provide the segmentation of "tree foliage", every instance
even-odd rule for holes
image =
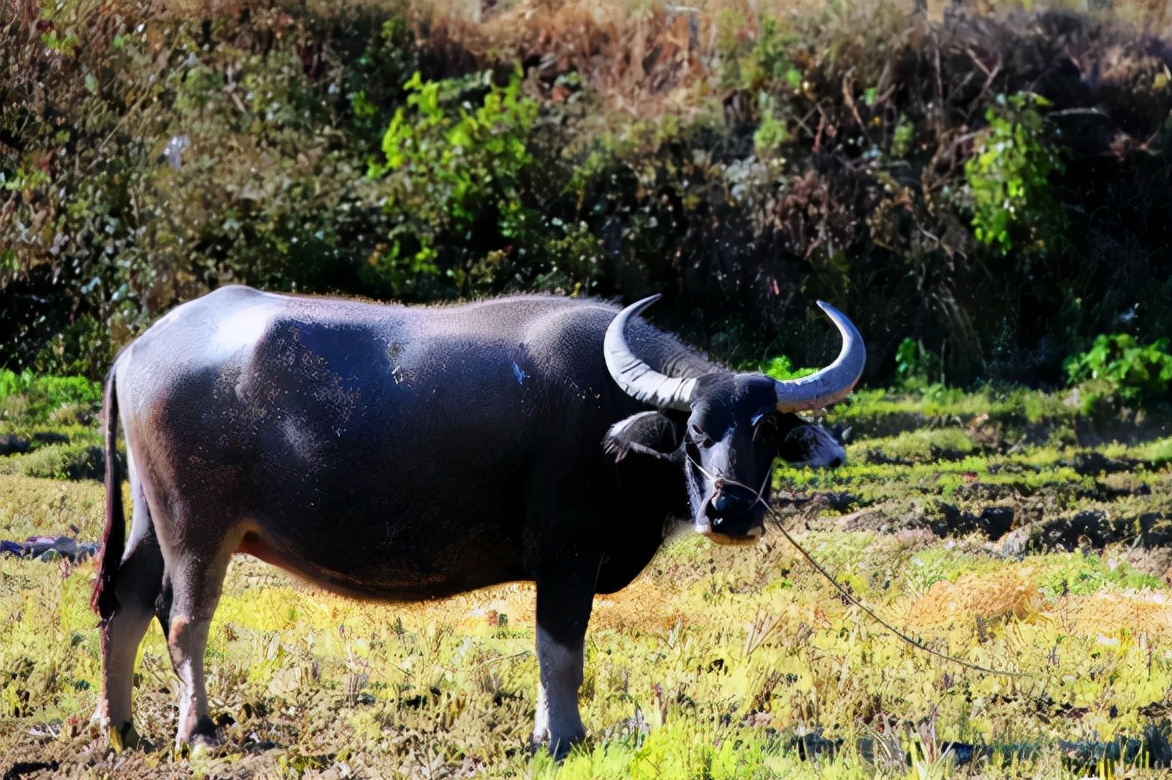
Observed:
[[[658,320],[734,364],[758,366],[783,353],[797,366],[822,364],[834,351],[834,338],[812,306],[827,298],[849,313],[869,342],[869,382],[907,381],[909,342],[936,382],[1018,381],[1055,386],[1065,382],[1064,362],[1103,334],[1124,331],[1145,343],[1172,331],[1172,169],[1166,156],[1172,95],[1172,46],[1120,24],[1064,12],[910,18],[893,5],[831,5],[783,16],[758,15],[730,6],[709,12],[651,7],[633,21],[613,10],[500,4],[474,29],[407,3],[287,6],[240,0],[184,16],[146,0],[5,6],[0,90],[0,365],[100,377],[114,350],[172,306],[224,283],[245,282],[273,289],[426,300],[536,289],[623,299],[663,291]]]

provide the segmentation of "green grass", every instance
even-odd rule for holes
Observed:
[[[1034,555],[1022,562],[999,560],[976,542],[951,546],[888,535],[818,532],[801,537],[807,548],[861,598],[929,645],[967,661],[1027,674],[1016,679],[978,673],[941,662],[903,644],[836,597],[819,577],[777,540],[748,551],[724,550],[692,537],[673,545],[629,591],[599,601],[589,643],[583,705],[594,739],[559,768],[543,758],[530,765],[525,746],[536,684],[530,587],[517,585],[406,608],[360,604],[303,588],[255,560],[235,561],[208,648],[209,685],[216,710],[233,717],[222,753],[188,758],[146,754],[161,767],[219,775],[245,755],[253,736],[280,745],[260,754],[266,765],[294,775],[341,761],[379,773],[467,765],[493,777],[873,777],[877,770],[857,752],[885,721],[900,745],[932,752],[945,740],[1045,746],[1055,740],[1103,740],[1140,733],[1146,721],[1140,709],[1163,700],[1172,682],[1172,608],[1164,582],[1091,554]],[[96,632],[87,606],[89,565],[68,571],[38,562],[5,561],[0,607],[6,638],[0,653],[0,716],[67,735],[42,748],[50,755],[81,748],[98,737],[84,722],[94,705],[98,671]],[[170,742],[175,686],[160,633],[153,628],[144,644],[137,692],[141,729],[158,745]],[[796,754],[792,736],[805,727],[849,744],[838,758],[811,765]],[[954,776],[945,762],[921,760],[916,766],[878,770],[883,777]],[[1050,777],[1045,749],[1014,771]],[[0,738],[9,755],[34,753],[17,732]],[[10,477],[34,495],[58,484]],[[509,615],[505,629],[489,624],[489,610]],[[921,725],[934,723],[936,744],[924,744]],[[114,758],[100,758],[95,768],[113,767]]]
[[[914,412],[907,400],[867,395],[850,412],[864,429],[892,431],[858,438],[848,448],[852,463],[832,473],[779,468],[777,510],[803,546],[853,594],[899,628],[940,653],[1016,676],[981,673],[910,647],[848,603],[775,532],[753,549],[726,549],[689,535],[667,546],[632,587],[595,601],[581,704],[591,739],[560,765],[528,751],[536,685],[532,586],[511,585],[426,604],[387,606],[360,603],[315,591],[248,557],[234,560],[208,644],[208,686],[225,745],[215,752],[186,755],[171,752],[178,684],[157,626],[142,645],[136,688],[137,725],[156,749],[109,755],[89,717],[95,706],[100,668],[96,620],[87,608],[93,565],[0,559],[0,753],[9,761],[58,761],[69,774],[98,777],[301,777],[346,767],[355,775],[387,777],[682,778],[817,778],[1080,777],[1089,773],[1159,777],[1135,758],[1072,763],[1058,746],[1140,738],[1172,690],[1172,594],[1163,576],[1170,562],[1159,550],[1139,546],[1141,519],[1172,517],[1169,438],[1081,447],[1037,436],[1029,442],[988,434],[989,398],[955,399],[947,416]],[[0,472],[0,537],[68,533],[87,540],[100,537],[104,497],[100,484],[25,477],[7,458]],[[1012,549],[975,528],[951,536],[947,512],[978,518],[989,506],[1013,509],[1015,531],[1029,543]],[[1002,758],[958,769],[942,752],[946,740],[995,746]],[[802,733],[840,742],[836,754],[806,760],[796,748]],[[1091,452],[1113,460],[1118,473],[1079,474],[1075,462]],[[1086,512],[1099,519],[1091,531],[1073,531],[1068,551],[1054,540]],[[1102,531],[1107,546],[1092,547],[1078,534]]]
[[[1071,420],[1078,415],[1078,409],[1066,403],[1064,394],[1052,394],[1021,388],[996,389],[991,387],[975,392],[964,392],[954,388],[933,387],[929,393],[908,393],[883,389],[864,389],[853,392],[849,405],[839,408],[836,413],[845,421],[900,415],[918,416],[927,419],[971,418],[981,415],[996,417],[1020,416],[1030,423],[1045,421]]]

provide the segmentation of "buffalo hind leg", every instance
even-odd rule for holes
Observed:
[[[132,693],[135,662],[138,649],[155,613],[155,601],[161,589],[164,570],[164,562],[145,501],[140,490],[134,490],[132,524],[126,549],[117,571],[115,589],[119,605],[118,610],[100,625],[102,665],[102,689],[94,719],[108,727],[111,745],[117,749],[136,746],[140,740],[132,725]]]
[[[598,566],[592,565],[586,568],[576,566],[571,570],[537,578],[537,629],[536,648],[539,667],[539,682],[533,742],[535,747],[548,740],[549,751],[557,759],[565,758],[572,746],[585,738],[585,730],[578,707],[578,692],[583,680],[585,634],[590,617]]]
[[[211,620],[219,600],[232,548],[228,547],[206,557],[186,552],[173,561],[169,561],[168,572],[171,603],[166,620],[168,624],[167,642],[173,667],[182,684],[176,740],[176,746],[213,746],[217,743],[216,728],[209,715],[204,668],[204,659]],[[160,622],[165,616],[160,612]]]

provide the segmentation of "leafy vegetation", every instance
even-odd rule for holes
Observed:
[[[80,376],[67,376],[37,375],[27,370],[17,373],[8,369],[0,369],[0,420],[15,420],[25,424],[44,424],[52,418],[59,424],[68,420],[63,419],[72,415],[74,422],[79,412],[88,420],[90,414],[96,410],[101,400],[101,389],[98,384]]]
[[[1172,354],[1167,353],[1168,338],[1162,338],[1146,345],[1140,344],[1132,335],[1125,334],[1100,334],[1088,351],[1068,358],[1066,369],[1071,384],[1076,386],[1083,392],[1080,404],[1084,411],[1094,410],[1096,406],[1105,405],[1116,410],[1123,405],[1143,407],[1153,403],[1168,403],[1172,397]]]
[[[965,175],[973,200],[973,223],[975,239],[1006,254],[1015,248],[1025,253],[1058,243],[1060,252],[1068,247],[1059,242],[1066,220],[1051,190],[1051,179],[1064,168],[1054,147],[1045,136],[1044,118],[1039,109],[1047,108],[1050,103],[1039,96],[1027,93],[999,97],[997,105],[988,109],[985,118],[988,125],[975,143],[973,154],[965,163]]]
[[[425,605],[372,606],[313,592],[250,558],[234,561],[209,648],[209,685],[227,744],[207,754],[173,755],[174,679],[159,631],[149,632],[135,683],[140,727],[156,749],[109,756],[91,724],[100,658],[88,596],[91,565],[2,559],[0,585],[0,757],[52,773],[91,776],[863,777],[1160,777],[1172,674],[1167,545],[1172,544],[1172,433],[1167,423],[1172,315],[1169,17],[1152,4],[1116,2],[1114,18],[1037,8],[914,14],[893,2],[762,4],[481,3],[473,11],[406,0],[299,4],[222,0],[193,7],[142,0],[2,4],[0,25],[0,438],[0,529],[6,539],[62,533],[99,539],[103,499],[96,482],[98,384],[115,350],[173,305],[231,281],[284,290],[425,300],[535,289],[629,299],[664,291],[656,319],[726,361],[788,379],[825,363],[835,339],[811,304],[824,298],[850,314],[868,341],[868,385],[824,418],[848,437],[849,465],[833,472],[779,468],[774,508],[803,545],[859,598],[934,649],[1020,678],[952,666],[902,643],[840,598],[776,533],[751,550],[724,550],[689,537],[670,545],[629,589],[597,601],[588,650],[583,711],[593,739],[560,765],[527,750],[536,687],[531,588],[517,584]],[[975,762],[956,767],[948,741],[990,746]]]
[[[526,221],[534,219],[521,202],[519,178],[533,161],[524,141],[537,118],[538,102],[520,93],[521,73],[518,68],[504,87],[494,85],[489,71],[466,78],[424,83],[417,71],[405,85],[407,107],[396,110],[381,144],[385,162],[372,162],[369,175],[384,180],[387,211],[393,215],[388,249],[370,261],[371,289],[390,296],[407,295],[423,276],[441,273],[441,263],[458,291],[471,292],[480,289],[469,276],[472,267],[484,268],[486,241],[474,233],[488,231],[506,238],[517,237]],[[486,91],[481,105],[474,108],[462,98],[475,91]]]
[[[101,479],[104,472],[104,456],[99,446],[82,438],[78,441],[45,444],[15,458],[0,459],[0,473],[16,473],[31,477],[58,479]]]
[[[908,337],[901,342],[895,353],[895,385],[901,389],[926,391],[935,384],[941,383],[941,368],[939,358],[924,347],[922,342]]]
[[[893,3],[686,7],[518,3],[489,3],[472,26],[457,10],[398,0],[279,7],[251,0],[211,3],[193,15],[146,0],[49,4],[0,10],[5,37],[0,89],[0,180],[4,182],[0,248],[0,366],[99,378],[114,350],[175,304],[232,280],[278,289],[424,300],[537,289],[631,299],[655,291],[668,295],[656,317],[731,363],[750,366],[782,353],[799,365],[818,365],[833,347],[811,304],[826,298],[850,314],[868,339],[870,384],[905,383],[899,349],[910,342],[934,361],[929,382],[972,388],[988,381],[1059,387],[1065,360],[1128,317],[1126,331],[1145,344],[1171,331],[1166,141],[1172,97],[1168,49],[1124,22],[1061,11],[909,15]],[[1164,17],[1144,19],[1138,7],[1127,18],[1157,31]],[[1086,236],[1075,248],[1064,235]]]

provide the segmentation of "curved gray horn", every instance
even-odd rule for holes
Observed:
[[[696,383],[695,379],[674,378],[659,372],[634,355],[626,339],[625,333],[628,321],[659,299],[660,295],[656,294],[632,304],[621,311],[609,325],[605,334],[603,349],[605,362],[610,375],[623,391],[637,400],[658,407],[690,411],[690,399]]]
[[[784,412],[808,411],[830,405],[846,397],[861,377],[866,362],[866,352],[862,337],[848,318],[828,303],[817,301],[818,305],[837,327],[842,337],[842,348],[836,360],[828,366],[809,376],[783,381],[775,380],[778,410]]]

